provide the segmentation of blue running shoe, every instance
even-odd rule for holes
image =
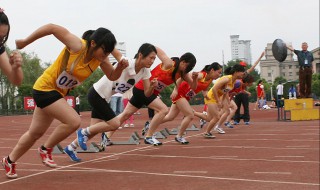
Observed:
[[[87,150],[87,146],[86,143],[88,139],[88,138],[87,136],[82,134],[81,131],[83,129],[79,129],[77,132],[77,135],[78,143],[81,148],[81,149],[86,150]]]
[[[241,124],[237,121],[234,121],[233,124],[234,125],[238,125]]]
[[[229,128],[234,128],[231,124],[230,122],[225,122],[224,125]]]
[[[81,159],[77,157],[76,153],[73,149],[71,152],[68,148],[68,146],[64,148],[64,152],[69,156],[72,161],[77,162],[81,162]]]
[[[246,125],[249,125],[251,123],[247,121],[243,123]]]

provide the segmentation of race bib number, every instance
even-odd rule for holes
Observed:
[[[158,84],[156,88],[155,89],[156,91],[161,92],[167,85],[160,81],[158,81]]]
[[[70,89],[75,87],[81,84],[78,80],[77,78],[72,75],[71,75],[65,71],[63,71],[59,76],[56,81],[57,87],[58,87],[62,89]]]
[[[116,83],[116,85],[113,89],[115,92],[123,94],[124,93],[130,89],[132,86],[133,88],[133,85],[125,82],[126,83]]]
[[[187,98],[192,99],[196,94],[191,88],[190,90],[186,95]]]

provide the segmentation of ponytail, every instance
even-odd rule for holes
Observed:
[[[235,73],[236,72],[245,72],[245,68],[239,64],[235,64],[234,66],[229,67],[225,69],[224,74],[227,75],[231,75]]]
[[[211,71],[213,68],[214,70],[215,71],[221,69],[222,67],[219,63],[215,62],[213,62],[213,63],[209,65],[205,65],[205,67],[201,70],[207,73]]]

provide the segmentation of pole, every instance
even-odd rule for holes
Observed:
[[[222,49],[222,73],[224,73],[224,51]]]

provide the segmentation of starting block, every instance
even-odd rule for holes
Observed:
[[[55,154],[65,154],[65,153],[61,145],[60,144],[56,144],[58,145],[54,146],[52,153]]]
[[[139,138],[140,139],[141,139],[138,134],[137,132],[134,132],[130,137],[128,140],[129,141],[112,141],[112,145],[136,145],[140,144]]]
[[[186,129],[186,131],[200,131],[200,129],[196,127],[195,123],[194,125],[193,123],[191,127]]]
[[[167,137],[162,133],[160,132],[162,131],[154,133],[155,138],[158,139],[166,139]]]
[[[100,152],[100,148],[96,143],[92,142],[88,148],[86,149],[88,150],[83,150],[81,149],[77,150],[77,153],[95,153]]]
[[[159,132],[161,133],[165,136],[167,136],[171,135],[169,130],[166,128],[165,128]]]
[[[178,133],[178,128],[173,128],[172,130],[171,128],[170,134],[173,135],[177,135]],[[184,135],[188,134],[187,133],[186,130],[183,134]]]

